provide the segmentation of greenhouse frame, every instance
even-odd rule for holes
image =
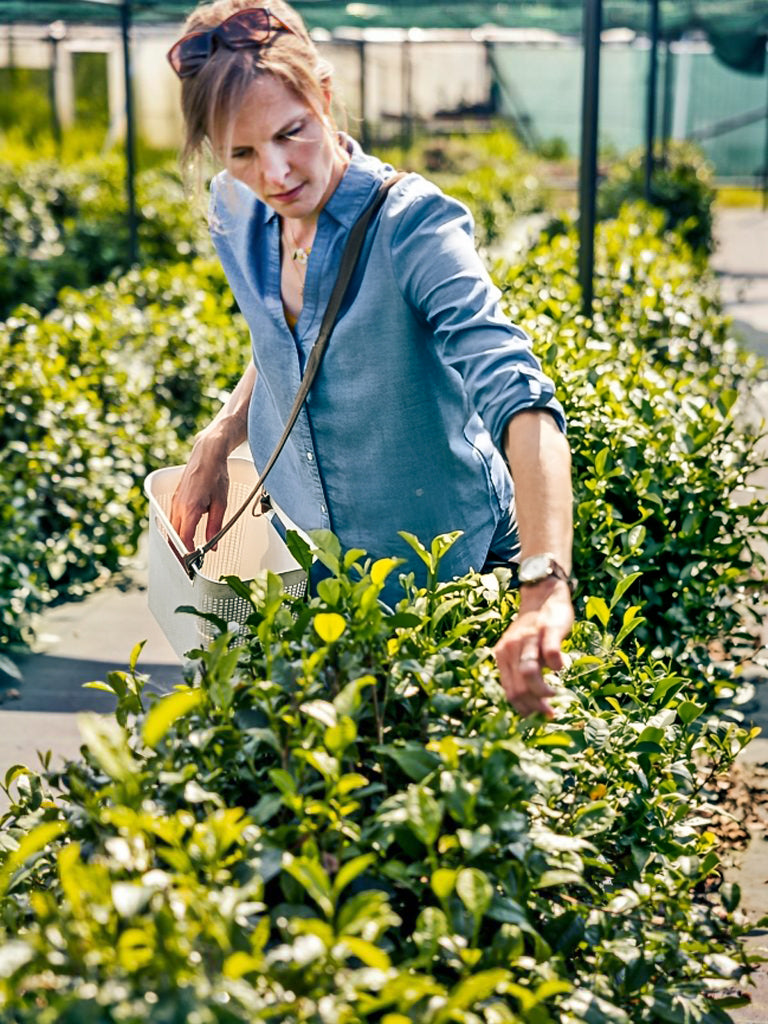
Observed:
[[[440,3],[393,0],[372,3],[337,0],[295,0],[294,4],[312,30],[354,44],[360,60],[360,107],[365,110],[365,42],[375,30],[400,30],[401,45],[408,51],[424,32],[464,31],[483,39],[493,73],[494,31],[525,30],[580,37],[583,45],[579,188],[581,239],[580,278],[587,308],[591,306],[592,256],[597,175],[601,42],[609,32],[623,29],[638,33],[649,41],[645,90],[636,102],[643,107],[646,191],[649,195],[656,141],[670,132],[667,122],[659,126],[659,95],[668,92],[669,47],[691,34],[706,40],[717,60],[724,66],[752,79],[768,78],[768,0],[517,0],[511,3],[488,0],[444,0]],[[126,185],[132,261],[138,260],[134,187],[136,138],[131,39],[134,28],[181,22],[193,5],[187,0],[41,0],[31,3],[20,0],[0,0],[0,28],[12,33],[15,26],[40,26],[40,38],[50,46],[50,68],[56,65],[58,48],[70,24],[119,26],[122,41],[127,167]],[[731,132],[749,124],[765,123],[765,138],[759,175],[768,197],[768,83],[760,105],[714,122],[703,131],[713,134]],[[525,118],[511,117],[512,123],[525,140]],[[664,80],[660,87],[660,53],[666,47],[667,59],[663,60]]]

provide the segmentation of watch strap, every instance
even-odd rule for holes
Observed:
[[[572,597],[576,588],[577,580],[562,567],[551,553],[547,552],[523,560],[520,564],[520,576],[519,580],[520,586],[533,586],[551,577],[558,579],[566,583]],[[523,579],[525,563],[546,561],[546,570],[528,579]]]

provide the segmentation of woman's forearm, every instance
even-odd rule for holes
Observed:
[[[515,415],[508,423],[505,433],[505,451],[515,485],[515,500],[522,559],[549,551],[568,573],[571,569],[573,520],[572,512],[571,461],[568,443],[549,413],[532,410]]]
[[[572,500],[570,451],[564,436],[548,412],[529,410],[510,419],[505,432],[505,449],[515,485],[516,507],[522,559],[549,552],[568,574],[571,570],[572,546]],[[547,670],[558,671],[564,665],[561,646],[575,620],[568,583],[553,575],[520,587],[519,612],[494,649],[501,683],[510,701],[523,716],[535,713],[554,714],[549,700],[555,692],[545,675]]]
[[[213,537],[222,526],[228,498],[227,456],[247,438],[248,407],[256,378],[255,366],[251,363],[225,403],[210,424],[197,435],[186,467],[172,500],[170,520],[188,550],[194,548],[194,538],[197,525],[204,514],[208,514],[206,539]]]
[[[202,444],[208,449],[213,444],[225,457],[247,439],[248,409],[257,374],[254,364],[251,362],[238,383],[212,421],[196,437],[195,446]]]

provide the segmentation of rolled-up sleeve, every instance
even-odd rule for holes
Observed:
[[[474,247],[472,218],[465,207],[418,177],[419,193],[415,195],[407,180],[387,205],[387,216],[396,220],[392,236],[393,271],[405,300],[429,322],[441,360],[460,374],[470,401],[483,421],[497,447],[502,450],[504,428],[512,416],[525,410],[540,409],[550,412],[561,430],[565,433],[565,417],[552,382],[533,353],[529,336],[505,317],[499,306],[499,294]]]

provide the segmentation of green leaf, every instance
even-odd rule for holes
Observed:
[[[410,829],[425,846],[432,847],[436,841],[439,834],[443,812],[441,804],[426,790],[419,786],[411,785],[407,792],[405,806],[407,817],[406,823]]]
[[[92,713],[85,713],[78,716],[78,726],[84,741],[89,750],[105,773],[116,781],[127,783],[135,783],[135,778],[138,772],[138,765],[128,744],[128,734],[117,721]]]
[[[328,875],[317,860],[306,857],[295,857],[287,852],[283,856],[282,864],[283,870],[293,878],[306,892],[314,901],[327,918],[332,918],[334,911],[334,904],[333,889]]]
[[[163,697],[151,708],[146,717],[142,730],[144,742],[150,747],[154,749],[177,720],[190,712],[200,705],[204,697],[203,691],[199,688],[176,691]]]
[[[607,800],[597,800],[579,808],[573,816],[573,828],[575,833],[580,836],[591,835],[610,830],[617,813]]]
[[[400,565],[405,563],[405,559],[391,558],[382,558],[374,562],[370,571],[371,581],[378,586],[383,586],[391,572]]]
[[[341,561],[342,555],[341,546],[337,537],[329,530],[309,530],[309,536],[314,546],[313,555],[335,575],[339,574],[341,570]]]
[[[401,745],[392,744],[375,748],[376,753],[391,758],[412,781],[419,782],[441,765],[441,759],[418,743],[408,743]]]
[[[294,530],[286,530],[285,542],[288,549],[295,560],[308,576],[310,572],[314,558],[313,557],[312,550],[308,542],[299,534]]]
[[[376,678],[371,675],[365,675],[346,684],[332,701],[339,715],[351,716],[358,711],[362,703],[362,692],[367,686],[376,686]]]
[[[353,720],[347,716],[342,716],[338,723],[328,728],[324,733],[323,742],[329,752],[339,757],[357,738],[357,728]]]
[[[607,627],[610,616],[610,611],[608,606],[604,599],[599,597],[591,596],[587,598],[586,607],[586,613],[589,618],[597,618],[603,627]]]
[[[719,890],[719,896],[724,907],[729,913],[733,913],[737,908],[741,900],[741,891],[740,886],[736,883],[723,883]]]
[[[116,695],[113,687],[102,681],[90,681],[82,684],[83,688],[92,689],[107,692],[114,696]]]
[[[281,768],[270,769],[268,774],[271,781],[283,796],[293,796],[297,794],[297,786],[296,781],[292,775],[286,770]]]
[[[262,960],[244,952],[239,951],[229,955],[224,962],[222,968],[222,972],[225,978],[239,980],[247,974],[258,972],[262,969]]]
[[[553,887],[557,887],[574,884],[583,884],[584,880],[583,875],[577,871],[565,869],[552,869],[544,872],[536,882],[533,887],[536,889],[541,889]]]
[[[323,641],[328,644],[335,643],[342,635],[346,628],[346,623],[343,617],[336,613],[319,613],[315,615],[313,622],[315,630]]]
[[[456,880],[456,892],[467,910],[477,919],[482,918],[489,909],[493,896],[493,888],[486,875],[481,871],[475,868],[466,868],[459,871]]]
[[[683,701],[677,708],[677,712],[681,720],[687,725],[693,722],[702,714],[706,711],[706,706],[692,701]]]
[[[327,727],[335,726],[338,720],[336,707],[333,704],[323,700],[313,700],[301,704],[299,709],[305,714]]]
[[[301,752],[304,759],[320,774],[328,781],[332,781],[336,779],[339,773],[340,764],[338,759],[332,756],[325,751],[320,749]]]
[[[22,776],[26,776],[30,774],[29,770],[26,766],[19,764],[15,764],[10,767],[7,770],[4,777],[3,788],[7,790],[16,779]]]
[[[376,859],[376,855],[372,853],[358,856],[344,863],[340,868],[333,881],[332,890],[334,897],[337,898],[350,883],[367,869]]]
[[[143,640],[137,643],[136,643],[131,652],[129,660],[129,666],[131,673],[135,673],[139,658],[147,641]]]
[[[399,535],[412,549],[426,566],[429,568],[431,567],[431,560],[429,552],[416,536],[408,532],[400,531]]]
[[[512,975],[506,970],[497,968],[489,970],[477,972],[468,978],[460,982],[452,991],[445,1006],[438,1011],[434,1019],[435,1024],[443,1024],[453,1019],[457,1010],[463,1010],[476,1006],[488,998],[494,993],[498,986],[507,981],[512,981]]]
[[[23,682],[23,674],[17,665],[7,657],[4,655],[0,654],[0,672],[15,680],[17,682]]]
[[[639,613],[639,606],[632,606],[625,611],[622,621],[622,625],[616,637],[614,642],[616,646],[621,645],[626,638],[646,621]]]
[[[614,609],[628,589],[632,586],[632,584],[642,577],[642,572],[636,572],[626,576],[619,580],[614,590],[610,603],[610,610]]]
[[[30,857],[44,849],[47,845],[65,833],[67,829],[67,822],[57,821],[38,825],[20,839],[18,847],[10,853],[0,871],[0,893],[4,892],[13,873]]]
[[[439,868],[433,872],[431,879],[431,888],[441,903],[445,903],[449,898],[455,888],[457,873],[456,869]]]
[[[382,971],[390,970],[391,962],[387,954],[372,943],[362,938],[349,936],[343,936],[342,941],[343,945],[347,947],[351,955],[357,958],[367,967]]]
[[[351,548],[344,552],[342,567],[345,572],[349,572],[349,569],[356,565],[358,565],[360,560],[365,557],[366,553],[365,549]]]

